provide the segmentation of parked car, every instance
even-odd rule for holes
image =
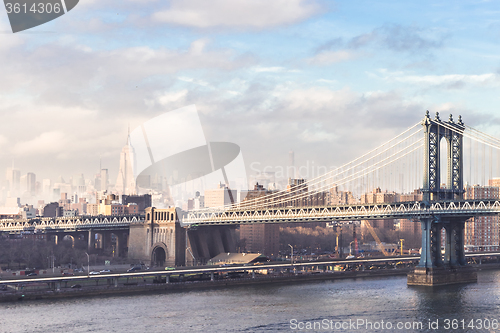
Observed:
[[[99,272],[101,273],[111,273],[111,270],[107,269],[104,269]]]
[[[82,288],[83,287],[79,284],[74,284],[76,285],[72,285],[71,288],[74,289]]]
[[[75,274],[68,272],[63,272],[62,275],[65,276],[72,276]]]
[[[170,270],[174,270],[177,268],[171,267],[165,267],[165,270],[170,271]]]
[[[37,273],[30,273],[26,276],[37,276]]]
[[[140,271],[141,269],[141,267],[140,267],[137,266],[133,267],[127,270],[127,272],[131,272]]]
[[[88,274],[91,275],[98,275],[101,273],[98,271],[92,271]]]

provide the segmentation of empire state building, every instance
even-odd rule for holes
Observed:
[[[122,149],[120,156],[120,165],[116,185],[116,189],[120,194],[131,195],[137,194],[136,187],[136,182],[134,177],[135,159],[135,155],[134,150],[130,142],[130,134],[127,139],[127,143]]]

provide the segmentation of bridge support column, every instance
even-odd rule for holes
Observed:
[[[433,286],[473,282],[477,282],[477,274],[474,268],[466,265],[464,247],[464,220],[452,219],[442,222],[431,218],[421,219],[422,233],[422,243],[421,256],[419,264],[415,269],[408,274],[407,281],[408,285],[414,285]],[[444,226],[446,236],[444,245],[445,251],[443,263],[441,248],[441,231]]]
[[[211,275],[211,281],[214,281],[214,274],[212,271],[210,277]]]
[[[89,229],[88,234],[88,251],[89,253],[93,251],[95,247],[95,232],[91,229]]]
[[[169,284],[170,282],[170,275],[166,275],[166,284]]]

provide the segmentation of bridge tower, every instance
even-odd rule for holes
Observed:
[[[463,132],[465,128],[460,115],[457,123],[454,122],[451,114],[448,121],[442,121],[437,112],[434,119],[430,119],[428,110],[422,122],[424,129],[424,161],[423,200],[426,206],[430,206],[431,202],[447,200],[451,201],[458,200],[463,200]],[[419,264],[414,270],[408,274],[408,285],[426,285],[430,286],[477,281],[476,271],[467,265],[464,250],[464,226],[467,218],[452,217],[442,218],[437,217],[425,218],[420,220],[422,231],[422,241],[421,256]],[[440,144],[443,138],[447,141],[447,180],[445,188],[441,187],[441,153]],[[444,245],[441,241],[443,228],[445,230]],[[444,256],[441,248],[444,247]]]

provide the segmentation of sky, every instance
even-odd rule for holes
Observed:
[[[23,172],[35,172],[38,179],[82,174],[91,179],[101,166],[109,169],[112,183],[118,172],[120,151],[126,142],[128,131],[163,113],[195,104],[207,141],[231,142],[239,145],[249,174],[268,166],[274,168],[288,164],[288,152],[293,149],[297,166],[312,164],[331,167],[350,161],[421,121],[426,111],[439,112],[445,120],[451,112],[456,120],[461,114],[464,123],[500,138],[500,121],[498,107],[500,100],[500,3],[493,1],[363,1],[291,0],[82,0],[73,10],[55,20],[23,32],[12,34],[5,8],[0,10],[0,172],[13,164]]]

